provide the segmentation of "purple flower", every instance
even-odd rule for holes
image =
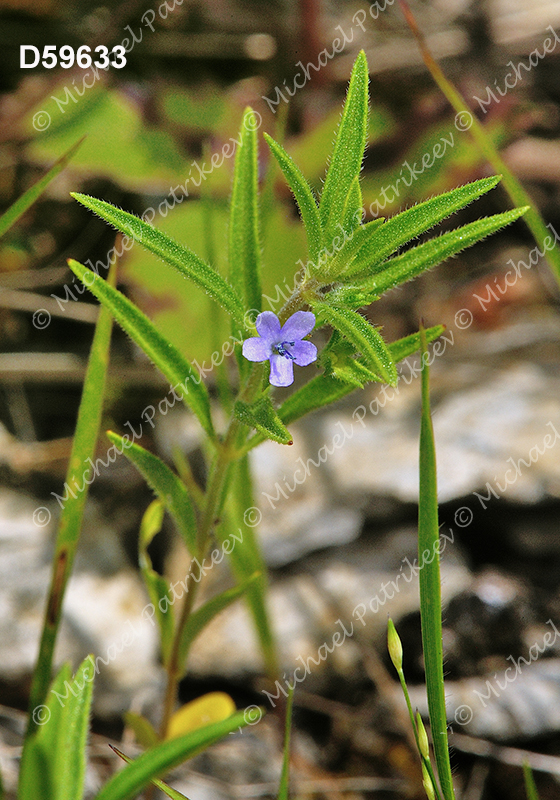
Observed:
[[[242,351],[244,357],[251,361],[259,362],[270,360],[270,382],[273,386],[284,387],[291,385],[294,379],[293,368],[294,363],[300,366],[307,366],[317,359],[317,347],[309,341],[302,341],[303,337],[311,332],[317,320],[312,312],[297,311],[281,326],[278,318],[272,311],[265,311],[258,315],[255,323],[259,337],[250,338],[244,341]]]

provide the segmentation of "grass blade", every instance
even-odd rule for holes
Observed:
[[[207,390],[199,374],[182,354],[164,337],[144,314],[122,294],[93,272],[71,258],[68,263],[72,270],[104,307],[108,308],[119,324],[144,352],[169,381],[174,390],[179,386],[181,398],[193,411],[210,437],[215,439],[210,410],[210,404]]]
[[[244,712],[239,712],[222,722],[216,723],[177,738],[166,741],[145,752],[109,780],[95,797],[95,800],[129,800],[137,795],[149,782],[204,750],[225,736],[248,724]]]
[[[532,770],[528,762],[523,764],[523,771],[526,795],[527,795],[527,800],[539,800],[539,796],[533,774]]]
[[[283,753],[283,762],[278,795],[278,800],[288,800],[289,794],[289,778],[290,756],[290,745],[292,721],[292,716],[294,692],[294,686],[290,686],[287,700],[285,726],[285,731]]]
[[[16,200],[0,218],[0,237],[15,224],[18,220],[38,198],[43,192],[51,181],[64,169],[82,143],[85,137],[82,137],[79,141],[70,148],[53,166],[48,172],[24,193],[21,197]]]
[[[421,328],[423,364],[422,369],[422,409],[419,468],[420,472],[418,526],[418,544],[419,560],[423,567],[419,571],[422,641],[424,658],[429,715],[438,775],[445,800],[455,800],[449,754],[443,671],[442,619],[441,591],[439,557],[439,539],[436,456],[430,408],[429,385],[429,368],[427,362],[427,344],[423,328]]]
[[[27,736],[36,729],[33,710],[44,703],[50,681],[54,648],[61,617],[62,605],[67,582],[71,573],[82,524],[83,513],[89,487],[85,479],[85,465],[95,454],[95,447],[99,433],[109,356],[112,322],[111,315],[107,309],[102,309],[97,322],[86,373],[73,444],[66,477],[65,490],[66,501],[60,517],[53,559],[53,569],[38,658],[31,685]],[[109,282],[115,283],[116,263],[109,272]],[[71,487],[77,488],[75,494]]]
[[[457,114],[467,114],[470,125],[469,132],[484,156],[492,166],[494,170],[502,175],[503,185],[515,206],[526,206],[530,207],[524,219],[540,249],[542,255],[546,254],[556,280],[560,286],[560,248],[555,236],[553,242],[550,232],[538,210],[533,205],[532,200],[519,181],[507,166],[479,121],[471,111],[461,95],[446,77],[429,50],[407,3],[399,0],[406,19],[419,45],[425,63],[435,81]]]

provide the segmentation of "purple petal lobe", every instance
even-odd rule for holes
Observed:
[[[286,341],[301,339],[312,331],[315,325],[316,320],[315,316],[312,312],[298,311],[291,315],[284,324],[281,331],[281,337]]]
[[[268,359],[271,354],[271,346],[265,339],[257,337],[252,337],[244,341],[242,347],[242,353],[244,357],[250,361],[260,362]]]
[[[317,349],[315,345],[308,341],[296,341],[294,345],[289,349],[294,358],[296,364],[303,367],[308,365],[317,360]]]
[[[283,387],[290,386],[293,382],[294,378],[293,369],[293,362],[291,360],[279,355],[272,355],[270,358],[270,384],[277,387]]]
[[[256,328],[260,336],[267,341],[272,344],[276,343],[279,339],[281,328],[278,318],[272,311],[266,311],[259,314],[255,322]]]

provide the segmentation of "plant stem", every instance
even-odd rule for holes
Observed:
[[[223,440],[219,445],[215,455],[206,493],[206,500],[197,535],[198,553],[203,563],[210,547],[212,532],[218,517],[228,470],[232,462],[238,456],[235,446],[243,424],[235,417],[232,417]],[[183,632],[194,606],[199,582],[190,586],[175,631],[173,644],[166,669],[168,677],[163,713],[160,728],[160,737],[165,738],[176,700],[178,685],[183,672],[183,665],[179,663],[179,653]],[[238,397],[249,402],[262,387],[263,364],[254,364],[246,384]]]

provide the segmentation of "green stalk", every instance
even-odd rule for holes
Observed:
[[[53,569],[45,615],[39,653],[33,676],[30,694],[27,739],[37,726],[33,714],[36,708],[44,704],[51,679],[53,655],[62,612],[62,606],[67,583],[70,576],[81,530],[84,509],[89,487],[84,480],[84,466],[89,458],[95,458],[95,446],[98,438],[102,412],[103,400],[109,356],[112,322],[111,313],[102,305],[100,312],[91,349],[70,459],[66,476],[66,484],[71,488],[75,479],[78,484],[84,482],[84,488],[75,495],[69,494],[61,514],[53,559]],[[110,269],[108,281],[115,286],[117,261]]]
[[[236,417],[232,416],[226,434],[215,455],[208,483],[203,510],[198,532],[198,550],[203,564],[211,546],[212,533],[220,512],[227,474],[231,464],[237,455],[235,446],[242,424]],[[165,738],[175,704],[179,682],[183,673],[184,665],[180,663],[180,652],[184,629],[193,609],[199,583],[189,588],[174,635],[173,643],[167,667],[167,685],[160,730],[161,739]],[[249,375],[246,385],[238,397],[249,402],[262,386],[263,364],[255,364]]]
[[[439,538],[435,444],[430,410],[428,354],[424,329],[421,325],[422,357],[422,410],[419,469],[420,474],[418,534],[420,604],[422,637],[429,715],[439,780],[445,800],[454,800],[454,795],[448,743],[443,671],[442,614],[439,554]]]
[[[556,281],[560,287],[560,249],[555,241],[552,245],[552,236],[539,212],[535,207],[532,200],[519,181],[507,166],[475,115],[471,112],[463,97],[446,77],[429,50],[424,38],[408,5],[404,0],[399,1],[408,24],[417,40],[424,61],[433,78],[456,112],[469,114],[470,127],[469,131],[482,153],[497,173],[501,173],[504,186],[515,206],[529,206],[524,219],[540,249],[541,253],[546,253]],[[548,238],[549,246],[545,245]]]

